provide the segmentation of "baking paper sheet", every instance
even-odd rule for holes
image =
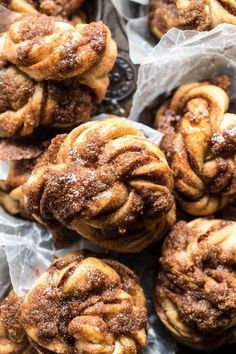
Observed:
[[[158,44],[159,40],[152,34],[149,27],[148,6],[149,0],[113,0],[113,3],[120,15],[124,17],[127,21],[126,30],[129,43],[129,48],[131,60],[136,64],[142,64],[149,60],[149,58],[155,56],[156,60],[160,59],[156,56],[160,54],[160,47],[164,54],[162,44]],[[224,41],[229,42],[230,38],[229,34],[235,37],[236,26],[232,25],[220,25],[209,32],[183,31],[176,29],[172,29],[165,35],[161,41],[168,44],[167,48],[173,44],[177,45],[182,42],[184,37],[188,38],[195,34],[195,36],[199,35],[199,41],[200,51],[205,44],[200,41],[209,33],[217,36],[219,41],[217,44],[218,51],[225,47]],[[206,46],[205,50],[210,50]],[[186,54],[191,54],[191,52],[187,52]],[[219,33],[221,34],[219,38]],[[171,53],[170,58],[171,60]]]
[[[10,168],[10,161],[1,161],[0,159],[0,180],[6,180],[8,176]]]
[[[127,20],[126,30],[128,38],[129,44],[130,57],[132,61],[136,64],[141,64],[143,61],[152,50],[159,41],[151,34],[149,27],[148,14],[148,8],[149,0],[112,0],[113,4],[117,10],[120,16]]]
[[[150,118],[150,112],[160,105],[163,99],[174,89],[183,84],[198,81],[204,80],[218,76],[225,75],[229,76],[231,83],[230,89],[231,111],[236,112],[236,26],[223,24],[209,32],[183,31],[176,29],[171,29],[145,59],[139,69],[137,88],[134,98],[130,116],[132,119],[136,119],[143,123],[152,125],[154,111]]]

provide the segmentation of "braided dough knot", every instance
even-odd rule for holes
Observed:
[[[182,208],[189,213],[195,215],[209,215],[220,209],[228,202],[229,198],[234,196],[236,192],[236,115],[228,113],[229,105],[229,98],[225,90],[215,85],[207,83],[195,83],[184,85],[178,89],[170,101],[166,102],[159,110],[157,114],[157,128],[163,131],[165,135],[163,146],[169,154],[172,168],[175,175],[175,188],[177,193],[177,197]]]
[[[196,219],[188,223],[181,221],[177,223],[168,237],[164,246],[161,261],[161,269],[158,276],[155,299],[157,312],[162,321],[178,339],[189,346],[204,350],[213,349],[223,344],[235,341],[236,337],[236,282],[234,270],[236,263],[236,242],[235,238],[236,226],[235,222],[224,220]]]
[[[79,77],[81,83],[92,88],[95,92],[99,102],[104,98],[109,83],[108,74],[112,68],[116,57],[117,51],[115,43],[111,38],[111,34],[107,26],[100,22],[95,22],[88,24],[79,24],[75,27],[71,24],[60,19],[43,15],[37,14],[23,17],[11,25],[10,29],[1,38],[1,43],[2,55],[10,62],[18,66],[24,72],[37,81],[41,81],[46,79],[59,80],[63,80],[74,77]]]
[[[76,252],[54,262],[44,275],[38,280],[27,296],[21,308],[21,322],[27,334],[40,353],[47,353],[47,350],[61,354],[73,353],[77,351],[89,354],[128,354],[139,353],[144,348],[146,341],[147,314],[143,292],[133,272],[116,261],[107,259],[99,259],[91,256],[85,257]]]
[[[75,129],[66,136],[59,136],[53,140],[47,155],[43,160],[41,164],[37,165],[24,188],[26,208],[40,222],[49,226],[56,221],[76,231],[83,236],[107,248],[116,250],[136,252],[159,239],[168,226],[174,222],[175,216],[173,195],[172,197],[173,179],[172,172],[167,163],[164,155],[157,146],[149,141],[125,119],[114,118],[101,121],[86,123]]]

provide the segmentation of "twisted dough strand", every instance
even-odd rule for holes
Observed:
[[[95,110],[96,99],[92,90],[88,87],[81,84],[78,78],[69,79],[58,82],[50,80],[38,83],[28,77],[28,76],[12,65],[3,62],[0,65],[0,137],[6,137],[25,136],[30,134],[39,126],[51,126],[59,128],[64,128],[77,125],[82,121],[89,118]]]
[[[236,279],[235,275],[236,255],[236,223],[231,221],[219,220],[196,219],[188,223],[181,221],[177,223],[166,240],[163,248],[161,260],[161,267],[158,277],[155,296],[156,310],[161,320],[178,340],[191,347],[204,350],[212,350],[219,346],[236,340]]]
[[[21,326],[19,322],[19,311],[21,300],[13,291],[9,293],[7,298],[3,300],[0,309],[0,354],[36,354],[36,351],[31,347]]]
[[[175,219],[174,204],[172,193],[173,181],[172,172],[167,163],[164,155],[157,146],[150,142],[124,118],[113,118],[102,121],[86,123],[75,129],[70,134],[55,138],[48,150],[48,154],[39,165],[37,165],[24,188],[26,209],[39,221],[49,226],[57,222],[77,231],[81,235],[104,247],[125,252],[136,252],[159,239]]]
[[[35,127],[39,125],[39,120],[43,95],[43,88],[42,84],[39,84],[34,87],[34,83],[24,74],[19,71],[16,67],[12,66],[7,67],[5,63],[2,63],[0,70],[0,137],[8,137],[13,136],[19,133],[22,135],[27,135],[31,133]]]
[[[236,5],[235,1],[231,0],[206,0],[206,2],[209,7],[212,20],[211,28],[212,27],[213,28],[222,23],[236,24]]]
[[[12,10],[18,12],[28,14],[33,14],[38,12],[51,16],[61,16],[67,18],[76,12],[85,0],[28,0],[30,1],[24,0],[10,0],[4,1],[0,1],[0,5],[4,5],[8,7]]]
[[[10,161],[10,169],[8,177],[6,181],[0,179],[0,205],[9,213],[13,215],[20,215],[26,217],[24,208],[22,188],[21,187],[24,182],[26,182],[30,174],[30,168],[32,168],[33,163],[31,160],[27,161],[26,159],[22,161]]]
[[[132,271],[116,261],[108,259],[100,259],[87,255],[83,255],[79,252],[74,252],[61,259],[56,260],[48,270],[35,284],[26,297],[20,309],[20,320],[29,338],[40,353],[54,352],[60,354],[67,354],[77,352],[81,352],[89,354],[130,354],[141,353],[145,346],[146,340],[147,321],[144,295],[135,275]]]
[[[110,30],[101,22],[86,24],[79,24],[74,26],[57,18],[44,15],[33,15],[24,17],[15,22],[5,34],[1,38],[2,55],[10,62],[18,66],[24,72],[37,81],[41,81],[46,79],[59,80],[63,80],[74,77],[79,77],[81,83],[92,88],[96,94],[98,102],[102,101],[105,95],[109,83],[108,74],[111,70],[115,61],[117,52],[115,42],[112,40]]]
[[[30,216],[26,215],[23,200],[22,185],[27,181],[31,174],[33,167],[39,160],[47,145],[47,141],[52,133],[46,134],[43,132],[24,139],[15,140],[5,139],[0,143],[0,160],[9,162],[9,170],[7,178],[3,180],[0,180],[0,205],[9,213],[13,215],[20,215],[24,217],[32,219]]]
[[[161,130],[164,134],[163,147],[169,155],[172,168],[175,174],[175,188],[180,205],[184,210],[193,215],[210,215],[223,207],[236,192],[236,137],[235,133],[236,123],[236,115],[232,114],[226,113],[229,107],[229,98],[225,90],[209,83],[195,83],[184,85],[177,90],[172,99],[164,104],[157,113],[156,120],[157,128]]]
[[[158,0],[150,0],[150,26],[153,33],[157,38],[161,38],[169,29],[175,27],[188,30],[189,29],[202,31],[211,29],[222,23],[236,24],[236,4],[234,0]]]

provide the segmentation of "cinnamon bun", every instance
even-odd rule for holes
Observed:
[[[160,239],[168,229],[175,222],[175,205],[172,193],[173,183],[173,175],[164,155],[159,148],[148,140],[124,118],[114,117],[103,121],[95,121],[86,123],[74,129],[71,133],[57,136],[52,142],[40,163],[35,166],[31,176],[23,187],[26,209],[35,219],[49,227],[59,224],[75,231],[79,234],[105,248],[125,252],[137,252]]]
[[[30,78],[15,66],[2,62],[0,65],[0,137],[15,137],[31,135],[38,126],[50,126],[58,128],[66,128],[75,126],[92,116],[96,109],[97,100],[92,89],[80,83],[80,79],[77,77],[60,81],[47,80],[39,83]]]
[[[236,258],[236,222],[223,220],[196,219],[188,223],[181,221],[177,223],[165,241],[160,262],[161,263],[155,294],[155,303],[157,314],[165,325],[172,333],[177,340],[191,347],[203,350],[212,350],[223,344],[235,342],[236,338],[236,278],[235,274]]]
[[[234,0],[150,0],[150,27],[152,32],[157,38],[161,38],[168,30],[175,27],[184,30],[196,30],[200,31],[209,30],[215,27],[219,24],[226,23],[236,25],[236,4]]]
[[[75,77],[79,78],[80,83],[91,88],[95,94],[97,102],[101,102],[105,96],[109,82],[108,74],[112,69],[116,58],[117,50],[115,42],[112,40],[110,31],[106,25],[101,22],[93,22],[89,24],[79,24],[75,26],[68,22],[64,21],[59,18],[38,14],[22,17],[12,24],[9,30],[0,39],[0,46],[3,58],[15,65],[32,79],[40,82],[43,80],[63,80]]]
[[[212,214],[224,207],[230,200],[236,196],[236,115],[228,112],[230,99],[227,90],[229,82],[226,76],[222,78],[213,82],[192,83],[181,86],[170,99],[165,102],[158,111],[156,117],[156,127],[163,133],[164,137],[162,143],[163,148],[168,155],[170,161],[170,165],[174,172],[175,180],[175,190],[177,199],[180,205],[187,213],[198,216],[204,216]]]
[[[7,297],[7,298],[2,301],[0,308],[0,354],[36,354],[36,350],[32,347],[27,339],[26,335],[20,323],[19,316],[19,310],[22,300],[21,298],[16,295],[12,290]]]
[[[146,343],[147,321],[147,314],[145,298],[136,276],[130,269],[114,260],[103,258],[97,258],[89,254],[78,252],[74,252],[62,258],[55,261],[33,286],[26,296],[20,308],[20,322],[34,347],[42,354],[52,353],[65,354],[77,352],[87,354],[134,354],[142,353]]]
[[[60,16],[66,18],[68,18],[75,13],[80,7],[83,4],[84,0],[0,0],[0,4],[7,7],[12,10],[20,13],[29,14],[33,14],[39,12],[45,14],[49,16]]]

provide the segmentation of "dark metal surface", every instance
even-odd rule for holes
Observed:
[[[123,116],[128,116],[132,102],[132,97],[136,87],[137,71],[137,67],[133,65],[129,57],[129,47],[125,29],[126,22],[120,18],[110,0],[101,0],[101,20],[108,25],[117,44],[118,48],[118,57],[113,70],[110,75],[110,86],[104,102],[100,108],[100,113],[106,113],[117,114]]]
[[[135,88],[135,84],[136,74],[135,69],[131,62],[128,60],[120,53],[117,58],[115,65],[111,74],[110,75],[110,85],[106,96],[106,100],[116,100],[120,102],[127,98],[131,96]]]

